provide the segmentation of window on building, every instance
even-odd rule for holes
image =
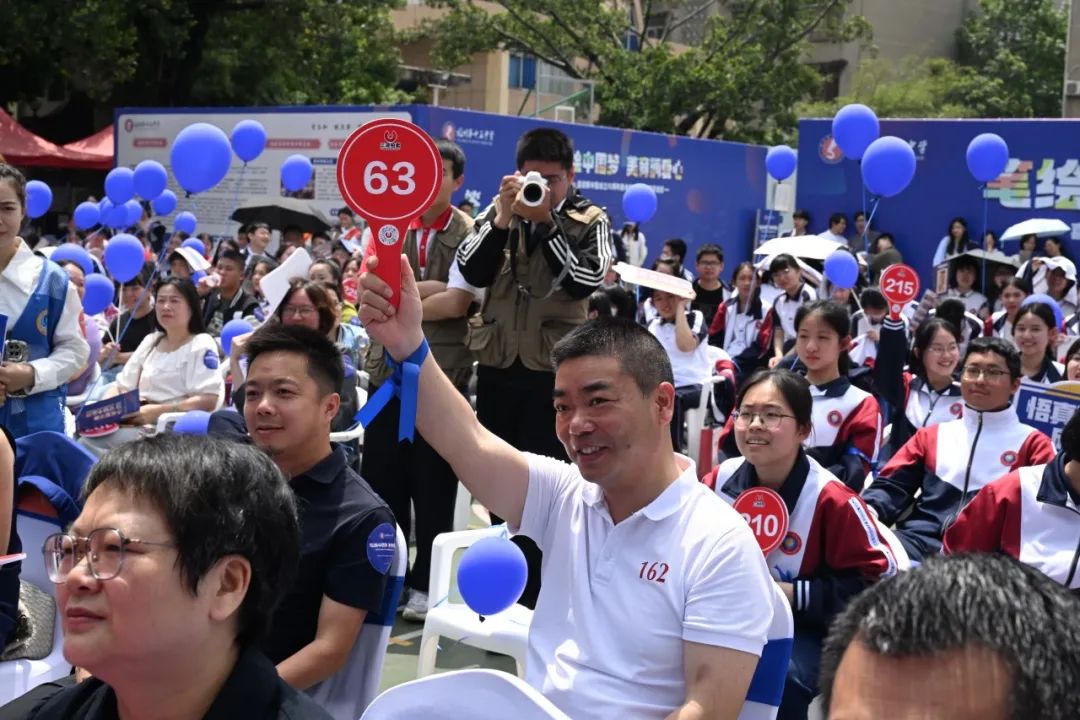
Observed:
[[[840,82],[842,74],[848,63],[846,60],[836,60],[827,62],[811,64],[822,77],[822,82],[818,99],[828,101],[836,99],[840,94]]]
[[[511,53],[509,64],[509,88],[515,88],[530,89],[536,86],[537,61],[535,57],[528,56],[517,53]]]

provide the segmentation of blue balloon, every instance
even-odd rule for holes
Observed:
[[[207,273],[201,270],[199,270],[192,273],[191,278],[192,283],[197,286],[199,282],[202,278],[206,277]]]
[[[838,249],[828,256],[824,262],[824,273],[826,277],[834,286],[846,289],[851,289],[856,285],[859,275],[859,268],[856,258],[849,251]]]
[[[151,201],[160,196],[166,188],[168,179],[167,172],[164,166],[157,161],[148,159],[141,162],[136,166],[133,176],[133,186],[136,193],[145,200]]]
[[[880,136],[880,126],[876,114],[867,106],[855,103],[847,105],[839,110],[832,121],[832,136],[845,155],[857,160],[863,158],[867,148]]]
[[[194,234],[197,224],[197,218],[192,212],[184,211],[177,214],[174,223],[175,229],[189,235]]]
[[[766,167],[769,174],[778,181],[782,181],[792,175],[796,168],[797,162],[797,154],[793,149],[785,145],[778,145],[769,149],[766,156]]]
[[[125,283],[136,277],[143,266],[145,259],[144,249],[140,241],[130,234],[118,234],[107,242],[104,252],[104,260],[105,266],[112,278],[118,282]]]
[[[200,240],[196,238],[189,238],[181,243],[181,247],[195,249],[198,254],[205,257],[206,251],[204,243]]]
[[[45,214],[51,206],[53,198],[53,194],[50,187],[43,181],[33,180],[26,183],[25,191],[26,195],[26,213],[29,218],[37,218]]]
[[[206,123],[195,123],[182,129],[174,139],[170,154],[170,161],[175,178],[181,187],[189,193],[203,192],[216,186],[227,174],[231,165],[232,153],[228,138],[220,128]]]
[[[126,202],[124,206],[126,213],[127,227],[136,225],[140,220],[142,216],[143,210],[142,206],[138,200],[133,199]]]
[[[462,556],[458,571],[458,587],[461,595],[467,605],[478,614],[484,616],[496,614],[511,607],[520,597],[527,580],[527,565],[523,552],[507,538],[490,537],[478,541],[469,547]]]
[[[104,224],[106,220],[108,213],[113,209],[114,205],[107,197],[99,201],[97,206],[99,211],[100,222]]]
[[[73,243],[65,243],[56,247],[49,257],[53,262],[70,261],[76,262],[82,269],[85,275],[89,276],[94,270],[94,263],[89,253],[82,247]]]
[[[978,182],[984,183],[994,180],[1006,169],[1009,158],[1009,149],[1005,140],[995,133],[983,133],[972,139],[966,150],[966,158],[968,169]]]
[[[159,216],[167,215],[171,213],[175,210],[177,203],[177,196],[170,190],[164,190],[160,195],[151,202],[154,213]]]
[[[873,142],[862,157],[861,174],[866,187],[871,193],[884,197],[892,197],[906,188],[913,178],[916,168],[916,155],[907,141],[894,136],[885,136]]]
[[[307,185],[311,178],[313,169],[310,159],[303,155],[295,154],[287,157],[281,166],[281,182],[286,190],[292,192],[301,190]]]
[[[1041,293],[1034,293],[1026,297],[1022,302],[1021,307],[1034,303],[1042,303],[1048,305],[1054,313],[1057,329],[1061,330],[1064,326],[1064,314],[1060,305],[1057,301],[1047,294]]]
[[[648,185],[641,183],[635,183],[627,188],[624,192],[622,202],[624,214],[628,220],[640,224],[648,221],[656,214],[658,202],[654,189]]]
[[[220,334],[220,342],[223,350],[226,355],[230,355],[233,338],[252,332],[254,329],[250,323],[242,319],[234,319],[225,324]]]
[[[99,273],[93,273],[86,277],[84,286],[83,309],[86,314],[95,315],[105,311],[113,301],[115,292],[114,284],[109,278]]]
[[[121,205],[133,198],[135,192],[134,185],[134,173],[129,167],[116,167],[107,174],[105,181],[105,193],[114,205]]]
[[[211,413],[200,410],[192,410],[184,413],[175,423],[172,428],[172,432],[183,434],[206,435],[208,431],[208,425]]]
[[[90,202],[83,202],[76,207],[73,214],[73,218],[76,228],[83,230],[88,229],[98,224],[100,220],[100,212],[97,204]]]
[[[104,224],[113,229],[122,229],[129,226],[128,219],[128,211],[125,203],[118,205],[114,205],[105,216]]]
[[[246,163],[258,157],[264,150],[267,138],[265,129],[261,123],[252,119],[241,120],[233,129],[231,136],[231,145],[237,156]]]

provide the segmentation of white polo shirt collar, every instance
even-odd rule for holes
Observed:
[[[653,521],[661,521],[676,512],[688,498],[698,481],[696,474],[696,464],[685,455],[675,453],[676,462],[681,471],[679,476],[652,501],[648,505],[633,513],[627,520],[641,514]],[[601,511],[611,520],[603,489],[595,483],[587,483],[582,490],[582,499],[591,509]]]

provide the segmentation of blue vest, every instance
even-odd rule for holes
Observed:
[[[45,259],[38,283],[29,298],[18,320],[8,333],[8,339],[20,340],[28,344],[30,361],[45,358],[52,354],[55,329],[59,322],[66,300],[69,279],[65,271],[54,263]],[[0,409],[0,422],[17,438],[39,431],[64,432],[64,404],[66,396],[66,383],[55,389],[31,394],[26,397],[9,397]]]

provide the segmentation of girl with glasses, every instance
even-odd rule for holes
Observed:
[[[822,641],[832,618],[846,606],[850,599],[874,582],[907,566],[906,556],[883,539],[884,533],[856,492],[847,487],[807,453],[803,446],[811,435],[814,403],[810,386],[804,378],[787,370],[775,369],[756,372],[742,387],[733,412],[735,440],[743,457],[728,459],[703,480],[731,505],[746,489],[764,487],[779,493],[789,516],[788,532],[779,545],[765,556],[772,576],[788,598],[795,620],[794,644],[778,718],[805,718],[808,704],[818,692],[817,679]]]

